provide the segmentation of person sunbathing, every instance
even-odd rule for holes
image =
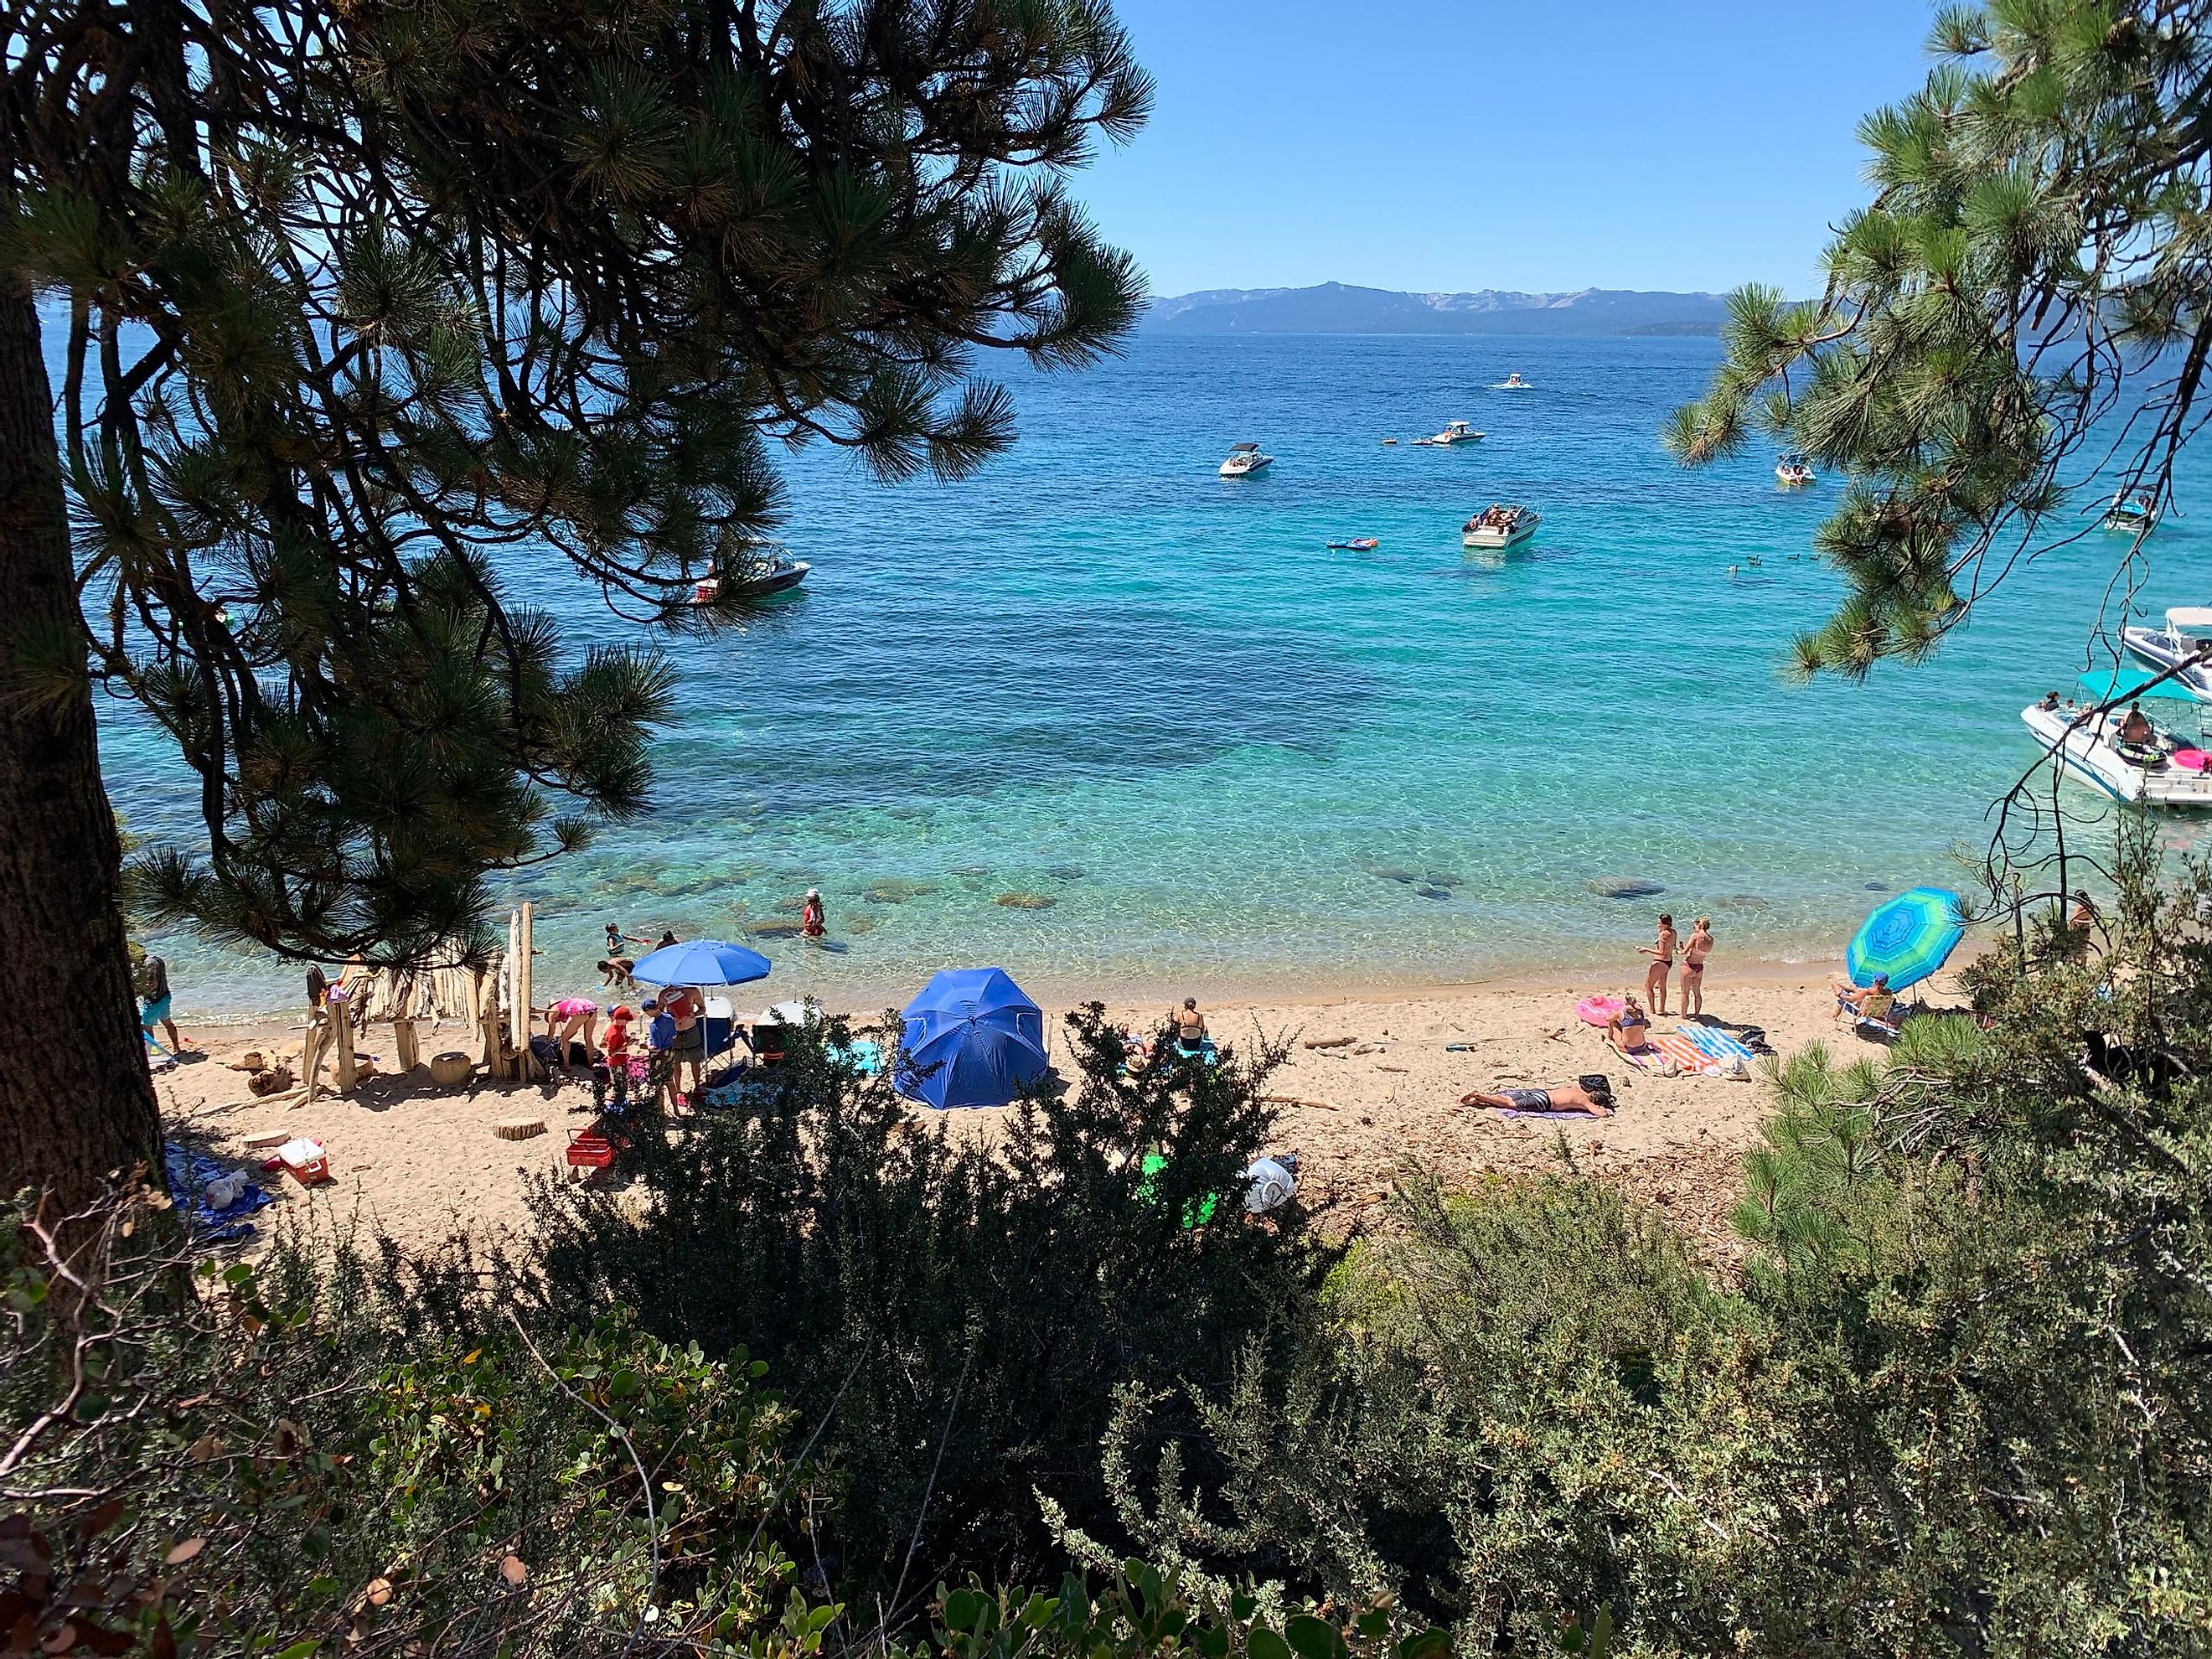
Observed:
[[[1649,1017],[1633,995],[1625,995],[1623,1008],[1609,1018],[1606,1029],[1607,1041],[1624,1054],[1641,1055],[1650,1052]]]
[[[1897,1023],[1893,1012],[1896,1000],[1894,994],[1889,989],[1887,974],[1875,974],[1870,985],[1862,988],[1839,988],[1836,994],[1836,1008],[1831,1020],[1839,1019],[1847,1012],[1856,1020],[1874,1020],[1890,1024]]]
[[[1579,1113],[1596,1119],[1612,1115],[1613,1108],[1609,1093],[1601,1096],[1576,1083],[1540,1088],[1509,1088],[1489,1091],[1474,1091],[1462,1097],[1461,1104],[1532,1113]]]

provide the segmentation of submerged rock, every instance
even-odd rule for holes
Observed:
[[[1058,902],[1053,896],[1030,892],[1013,891],[999,894],[994,902],[1000,907],[1026,910],[1042,910],[1052,908]]]
[[[898,904],[933,894],[939,890],[931,884],[888,878],[871,884],[861,896],[866,902],[879,904]]]
[[[1435,872],[1425,872],[1422,879],[1427,884],[1433,887],[1453,888],[1464,884],[1464,878],[1454,873]]]
[[[860,936],[872,933],[878,925],[874,918],[861,915],[854,917],[842,925],[840,931],[849,935]]]
[[[1875,892],[1887,892],[1892,890],[1891,884],[1884,883],[1869,881],[1863,884],[1863,890]]]
[[[1424,884],[1414,888],[1416,896],[1431,900],[1450,900],[1454,896],[1448,889],[1434,885]]]
[[[1625,899],[1661,896],[1667,890],[1662,884],[1645,878],[1624,877],[1601,877],[1585,883],[1587,890],[1601,896],[1616,899]]]
[[[1745,909],[1764,909],[1769,908],[1769,901],[1756,895],[1739,894],[1726,896],[1717,901],[1717,904],[1729,908]]]
[[[775,921],[765,921],[750,924],[745,930],[748,935],[755,938],[777,939],[799,937],[801,930],[798,923]]]
[[[1421,878],[1417,872],[1395,866],[1370,866],[1367,872],[1379,879],[1407,885],[1418,884]]]
[[[953,876],[964,880],[978,880],[988,877],[991,873],[988,866],[966,866],[952,867],[948,872]]]
[[[1056,865],[1047,868],[1044,874],[1055,880],[1073,882],[1083,879],[1088,872],[1084,868],[1067,865]]]

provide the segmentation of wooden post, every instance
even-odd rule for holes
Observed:
[[[331,998],[327,1005],[331,1012],[331,1036],[335,1045],[336,1088],[341,1095],[350,1095],[356,1085],[355,1038],[352,1018],[351,997]]]
[[[403,1074],[411,1072],[420,1063],[419,1048],[415,1019],[410,1015],[403,1014],[394,1018],[394,1028],[397,1070]]]
[[[315,1097],[319,1085],[319,1075],[327,1046],[326,1036],[329,1018],[325,1012],[319,1010],[310,1014],[302,1044],[301,1078],[303,1087],[302,1103],[311,1103]]]
[[[519,951],[516,966],[516,1004],[523,1026],[518,1040],[518,1079],[526,1083],[535,1079],[538,1071],[529,1042],[532,1005],[532,939],[533,905],[526,900],[520,905],[519,926]]]

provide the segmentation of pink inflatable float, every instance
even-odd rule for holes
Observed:
[[[1595,994],[1583,999],[1577,1006],[1577,1015],[1584,1023],[1599,1027],[1606,1026],[1613,1017],[1620,1012],[1625,1006],[1620,999],[1613,996]]]

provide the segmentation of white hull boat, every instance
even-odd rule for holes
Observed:
[[[1492,384],[1490,389],[1504,391],[1516,391],[1534,389],[1533,385],[1524,380],[1516,371],[1510,374],[1506,381]]]
[[[1239,443],[1233,446],[1231,454],[1221,465],[1218,470],[1219,476],[1225,478],[1236,478],[1254,476],[1273,464],[1273,458],[1261,452],[1256,443]]]
[[[1499,550],[1515,546],[1533,536],[1540,523],[1540,515],[1530,508],[1513,504],[1493,504],[1471,517],[1462,527],[1462,544],[1465,549]]]
[[[2131,624],[2122,629],[2123,642],[2131,656],[2152,669],[2163,672],[2197,656],[2199,652],[2212,646],[2212,607],[2178,607],[2166,611],[2162,629]],[[2212,664],[2200,663],[2183,669],[2166,684],[2198,703],[2212,703]]]
[[[1775,469],[1775,477],[1783,486],[1793,488],[1807,486],[1817,483],[1817,476],[1802,456],[1793,453],[1781,457]]]
[[[2105,530],[2139,536],[2146,534],[2155,527],[2159,517],[2154,498],[2146,495],[2130,495],[2123,494],[2116,497],[2102,522]]]
[[[2152,743],[2130,746],[2118,741],[2120,713],[2089,716],[2087,708],[2065,703],[2053,709],[2038,703],[2022,711],[2022,720],[2068,776],[2119,802],[2163,810],[2212,810],[2212,775],[2206,771],[2207,756],[2154,726]]]
[[[1414,441],[1418,446],[1449,447],[1482,441],[1486,434],[1472,428],[1469,422],[1462,420],[1449,422],[1442,431],[1430,437]]]

